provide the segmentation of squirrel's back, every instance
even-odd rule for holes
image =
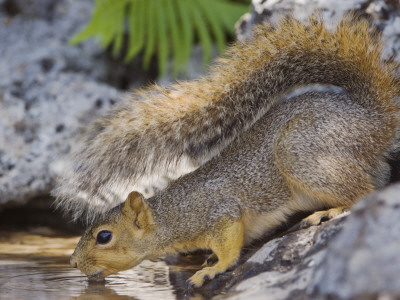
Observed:
[[[252,40],[237,43],[228,50],[225,58],[220,59],[207,76],[193,81],[179,83],[166,88],[152,87],[126,99],[106,117],[97,122],[97,129],[76,154],[72,174],[63,179],[57,193],[60,205],[75,212],[78,217],[85,209],[97,207],[98,211],[105,211],[124,199],[138,179],[157,171],[164,174],[184,159],[194,166],[199,166],[218,154],[237,137],[249,128],[267,112],[283,94],[297,87],[312,84],[322,84],[339,86],[347,93],[350,99],[362,107],[374,110],[383,117],[380,132],[373,142],[386,148],[394,147],[398,128],[398,105],[394,100],[399,94],[399,87],[392,73],[396,64],[381,61],[381,42],[378,34],[371,32],[367,22],[358,20],[351,15],[344,18],[334,30],[328,30],[320,19],[311,17],[307,25],[293,19],[285,19],[275,28],[268,26],[256,27]],[[80,198],[83,193],[87,199]]]

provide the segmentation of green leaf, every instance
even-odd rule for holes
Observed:
[[[134,58],[139,52],[144,51],[143,66],[148,67],[153,56],[157,55],[160,73],[165,74],[169,57],[171,52],[173,59],[173,74],[176,75],[183,70],[183,66],[187,65],[195,38],[197,36],[203,48],[203,58],[205,63],[210,61],[213,41],[215,41],[220,52],[224,50],[226,42],[226,32],[232,33],[235,22],[242,14],[248,10],[248,5],[234,0],[96,0],[91,20],[83,29],[70,40],[70,44],[74,45],[93,36],[98,39],[102,47],[106,48],[112,43],[112,51],[114,55],[119,54],[122,48],[125,30],[125,19],[126,17],[129,33],[129,40],[125,61],[127,62]]]
[[[128,50],[126,55],[125,62],[128,62],[134,58],[142,49],[145,43],[144,34],[145,36],[145,18],[146,6],[145,2],[140,0],[132,1],[128,12],[129,36],[129,43]]]
[[[165,2],[171,0],[158,0],[158,5],[156,5],[156,10],[158,14],[157,16],[158,32],[158,56],[159,72],[161,75],[165,75],[167,66],[169,51],[168,39],[167,34],[167,27],[166,29],[167,24],[165,16],[166,7]]]
[[[157,22],[157,16],[155,7],[157,4],[157,0],[144,0],[147,2],[146,7],[146,13],[147,19],[146,18],[147,31],[146,29],[145,33],[147,36],[147,42],[146,42],[144,55],[143,62],[145,68],[147,69],[150,65],[150,61],[154,53],[157,34],[156,30],[157,28],[156,24]]]
[[[181,62],[186,65],[189,60],[191,54],[191,50],[194,38],[193,24],[190,17],[192,16],[190,6],[193,5],[193,1],[184,0],[175,0],[178,8],[179,19],[181,23],[182,33],[181,41],[182,39],[182,53],[183,53]]]
[[[225,30],[227,30],[230,34],[234,33],[234,26],[235,24],[242,15],[248,11],[249,11],[249,4],[234,3],[224,0],[220,0],[215,2],[215,9],[218,11],[223,11],[226,13],[220,15],[221,20],[224,25]]]
[[[119,33],[122,34],[123,32],[124,10],[126,6],[131,0],[120,0],[116,2],[111,0],[96,0],[95,6],[91,20],[87,26],[80,32],[71,39],[70,43],[74,45],[90,37],[97,37],[99,40],[102,47],[107,47]]]
[[[113,22],[113,49],[112,51],[114,56],[117,56],[120,51],[122,47],[123,40],[124,34],[124,29],[125,13],[126,5],[119,10],[115,12],[115,14],[112,20],[109,21]]]
[[[124,10],[127,3],[127,0],[119,0],[116,4],[112,0],[108,0],[104,1],[103,5],[100,11],[102,15],[101,30],[101,43],[102,47],[106,48],[115,38],[115,37],[120,30],[121,34],[123,30]]]
[[[179,67],[183,64],[182,61],[184,55],[183,46],[181,42],[181,38],[182,34],[179,29],[178,22],[179,21],[176,14],[176,11],[178,8],[175,0],[166,1],[166,22],[167,22],[166,26],[169,30],[169,33],[171,37],[172,42],[173,54],[173,76],[177,76],[179,69]]]
[[[193,6],[191,7],[197,32],[199,36],[200,42],[202,46],[203,54],[203,63],[205,64],[209,63],[211,59],[212,45],[210,34],[208,30],[207,25],[204,19],[204,17],[198,9],[199,5],[198,2],[203,0],[192,0],[197,3],[197,7]]]
[[[224,15],[219,12],[216,11],[213,5],[214,0],[201,0],[199,1],[198,2],[200,7],[204,15],[210,24],[211,26],[212,31],[217,43],[218,49],[220,53],[223,53],[225,49],[226,41],[225,35],[223,29],[223,24],[222,20],[220,16]]]
[[[69,43],[72,45],[75,45],[91,37],[99,35],[98,34],[98,28],[100,27],[99,23],[101,22],[101,15],[98,10],[97,4],[92,15],[91,21],[77,34],[71,39]],[[97,0],[96,4],[99,2]]]

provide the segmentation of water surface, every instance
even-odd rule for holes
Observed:
[[[172,265],[161,260],[155,261],[145,261],[135,268],[107,277],[104,283],[89,283],[86,277],[78,270],[70,267],[68,261],[79,238],[75,236],[63,236],[45,228],[40,228],[29,232],[0,232],[0,299],[133,299],[160,299],[167,300],[171,299],[192,298],[186,290],[185,280],[199,268],[204,255],[188,257],[177,256],[172,258]],[[196,299],[203,298],[197,294]]]

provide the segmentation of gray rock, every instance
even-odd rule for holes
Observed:
[[[84,77],[76,74],[60,73],[55,75],[34,76],[30,82],[26,80],[15,92],[5,89],[2,94],[0,104],[0,204],[5,204],[11,202],[22,204],[32,198],[48,193],[52,187],[54,175],[59,171],[55,165],[50,169],[50,163],[64,153],[68,153],[74,141],[73,137],[80,133],[80,127],[95,116],[103,113],[120,97],[120,93],[116,90],[107,86],[91,81]]]
[[[400,270],[399,248],[400,242],[400,224],[396,222],[400,219],[400,185],[395,185],[375,194],[369,196],[356,204],[352,209],[352,214],[344,224],[342,232],[330,241],[325,256],[315,269],[312,282],[307,291],[317,295],[322,295],[340,299],[361,298],[365,295],[378,295],[382,293],[400,296],[400,282],[399,278]]]
[[[54,176],[62,166],[54,164],[50,169],[50,162],[69,150],[82,125],[86,124],[97,115],[102,114],[121,97],[121,93],[113,88],[95,81],[104,78],[108,70],[99,55],[102,51],[92,40],[77,47],[68,46],[68,41],[83,25],[90,17],[93,4],[90,0],[73,1],[69,0],[17,1],[7,0],[1,2],[0,19],[0,54],[2,60],[0,67],[0,205],[11,204],[16,205],[23,204],[32,198],[47,194],[52,187]]]
[[[254,25],[269,22],[276,24],[282,16],[293,16],[300,20],[306,21],[311,14],[319,13],[326,21],[328,26],[336,23],[343,14],[353,11],[363,16],[368,16],[370,21],[382,31],[385,44],[384,59],[392,56],[400,61],[400,51],[398,51],[400,44],[400,22],[399,18],[400,6],[400,1],[384,0],[373,1],[367,0],[316,0],[310,1],[288,0],[252,0],[252,6],[251,13],[245,14],[236,25],[236,33],[239,40],[245,39],[251,36],[251,30]]]
[[[315,266],[319,264],[322,260],[326,251],[326,247],[332,238],[340,232],[347,217],[348,213],[345,213],[337,218],[321,225],[288,233],[282,237],[273,239],[267,243],[247,260],[245,263],[233,271],[233,278],[226,284],[225,289],[229,291],[225,298],[232,299],[265,299],[266,295],[270,299],[305,299],[308,286],[312,280]]]
[[[233,299],[286,299],[382,299],[398,299],[400,295],[400,282],[397,277],[400,272],[400,261],[398,257],[398,248],[400,244],[400,226],[396,221],[400,216],[400,183],[366,197],[358,202],[351,211],[321,225],[288,233],[278,238],[273,239],[265,244],[242,265],[235,269],[231,278],[225,283],[224,290],[229,292],[222,298]]]
[[[7,88],[11,85],[21,84],[34,75],[38,76],[49,73],[70,72],[77,72],[82,73],[93,79],[102,80],[107,76],[108,69],[101,54],[102,50],[93,39],[72,48],[68,43],[72,36],[78,32],[90,18],[93,7],[93,3],[89,0],[76,1],[68,0],[48,1],[42,0],[34,5],[29,1],[16,1],[8,0],[7,3],[14,3],[19,13],[13,17],[7,14],[3,4],[0,14],[0,22],[6,26],[0,26],[0,53],[2,60],[0,67],[0,88]],[[29,10],[33,5],[36,9]],[[45,7],[52,7],[51,11]]]
[[[382,33],[383,37],[385,41],[385,46],[383,54],[385,58],[392,57],[398,61],[400,61],[400,50],[399,52],[400,46],[400,16],[397,16],[387,21]],[[396,11],[400,12],[400,8]],[[398,69],[398,73],[400,74],[400,72]]]
[[[311,14],[318,12],[327,20],[337,20],[346,12],[353,9],[359,9],[364,5],[372,1],[366,0],[317,0],[309,1],[287,0],[252,0],[252,12],[244,16],[241,21],[239,21],[236,27],[236,34],[240,40],[250,36],[252,27],[265,21],[275,23],[277,23],[282,16],[293,16],[300,20],[306,21]]]

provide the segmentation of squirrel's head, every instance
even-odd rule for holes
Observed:
[[[103,219],[88,228],[80,240],[70,260],[71,265],[77,268],[87,275],[92,280],[101,280],[105,277],[114,273],[134,267],[153,253],[152,248],[155,248],[153,235],[155,231],[155,226],[151,211],[147,205],[142,195],[136,192],[131,192],[123,205],[116,207],[107,212]]]

